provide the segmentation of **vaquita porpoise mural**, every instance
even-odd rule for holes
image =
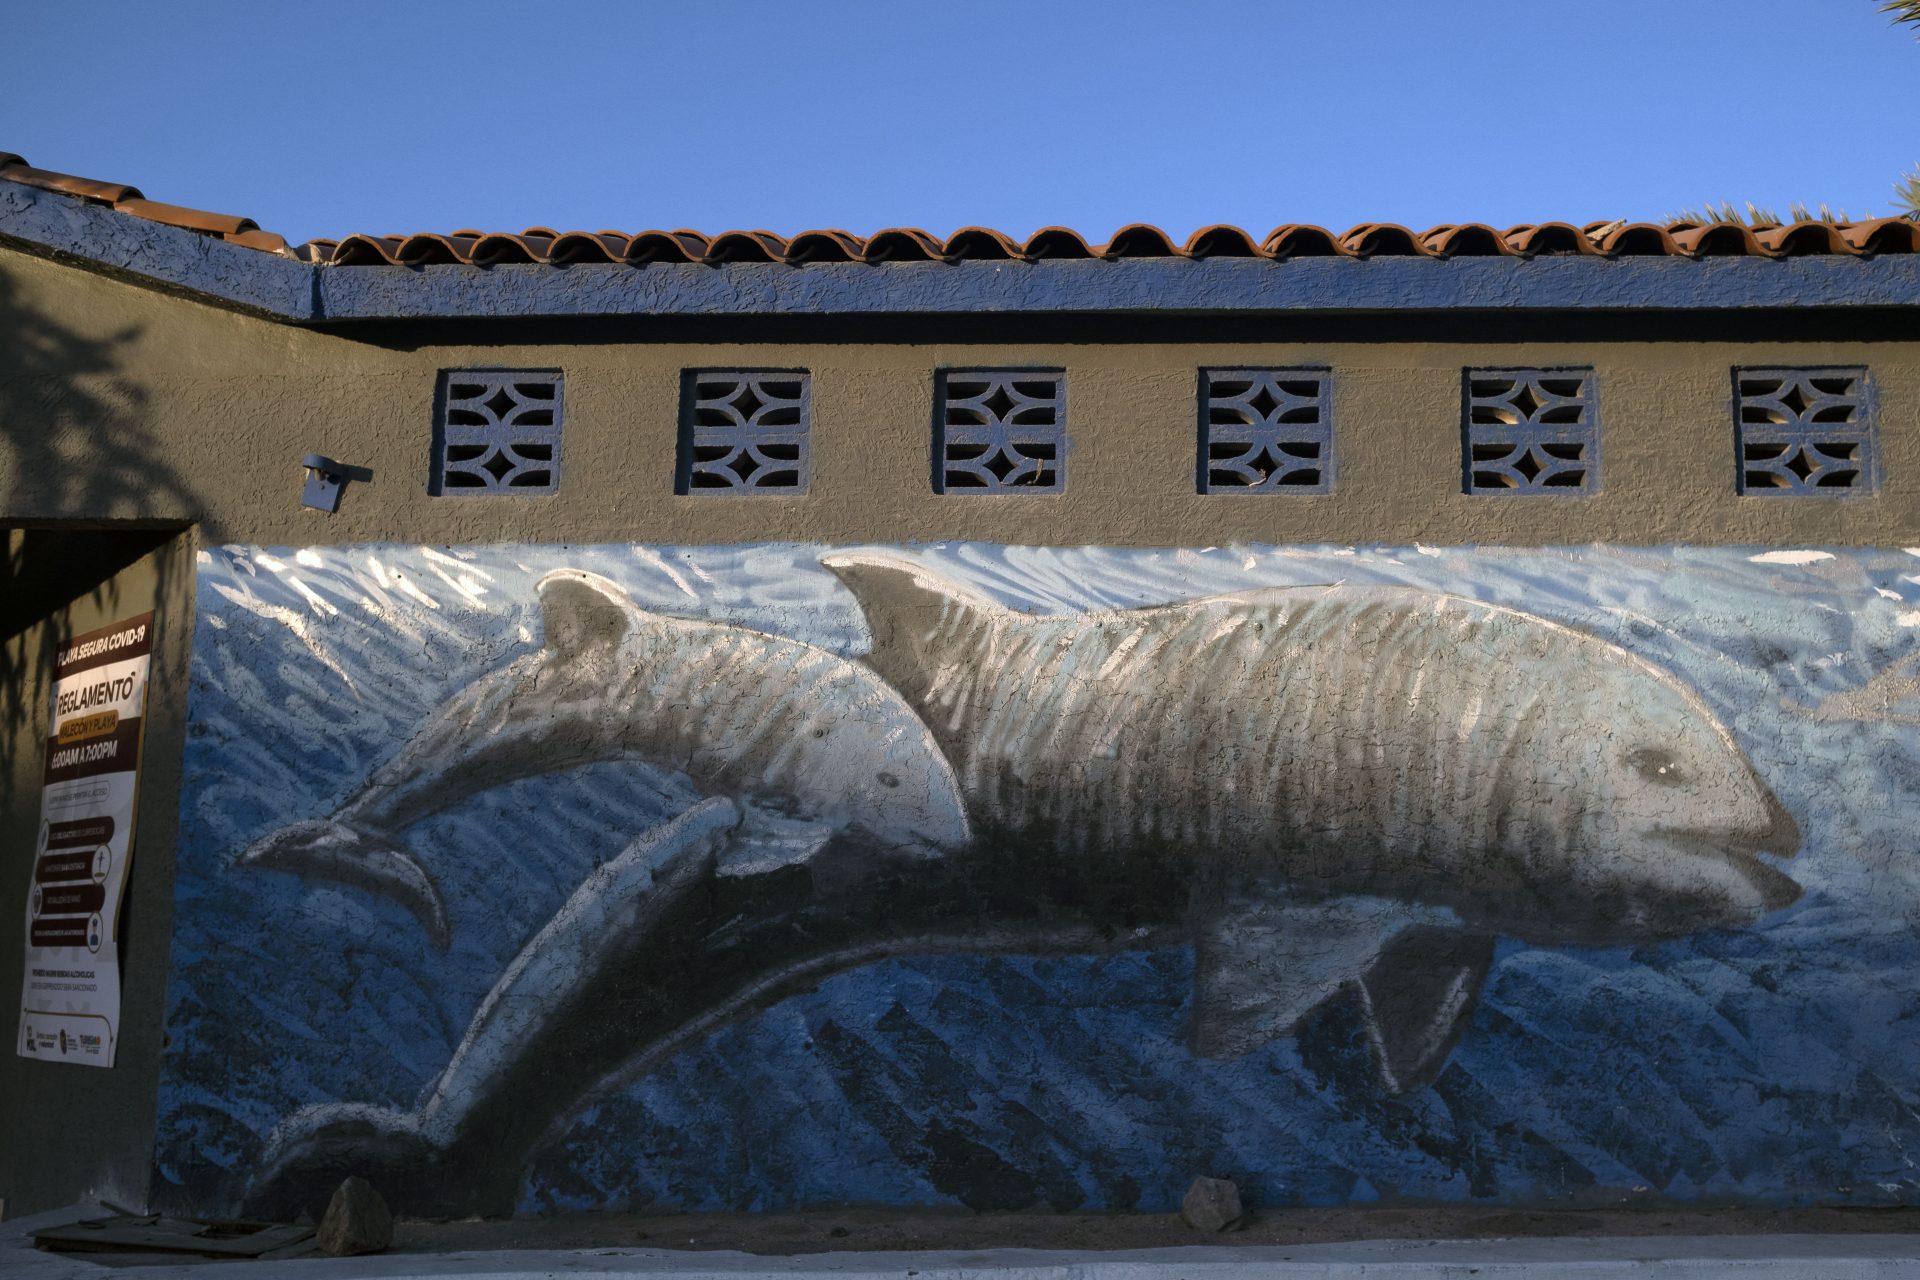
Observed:
[[[1854,931],[1888,939],[1830,887],[1869,872],[1884,877],[1877,910],[1913,910],[1912,857],[1885,786],[1920,788],[1903,668],[1917,664],[1920,560],[1902,553],[1283,549],[1083,551],[962,545],[918,548],[362,548],[210,552],[204,566],[161,1169],[187,1200],[279,1214],[314,1205],[348,1172],[370,1176],[400,1211],[435,1215],[644,1203],[703,1209],[869,1201],[1163,1208],[1194,1171],[1233,1171],[1269,1201],[1547,1196],[1600,1192],[1833,1196],[1777,1167],[1764,1134],[1839,1144],[1831,1092],[1817,1122],[1765,1106],[1767,1039],[1823,1034],[1791,989]],[[1845,819],[1854,863],[1836,874],[1807,807],[1871,740],[1886,780]],[[1910,1073],[1881,1076],[1856,1064],[1903,1114],[1886,1130],[1889,1162],[1915,1128]],[[1850,960],[1852,981],[1920,1016],[1912,968],[1869,978]],[[1621,1063],[1678,1055],[1668,1087],[1567,1057],[1602,1053]],[[1734,968],[1676,998],[1665,977],[1723,952]],[[1573,1114],[1540,1115],[1565,1075],[1587,1093]],[[1689,1120],[1663,1132],[1648,1091]]]

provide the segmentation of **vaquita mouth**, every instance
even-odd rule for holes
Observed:
[[[1788,831],[1783,834],[1778,820],[1764,832],[1734,832],[1715,830],[1671,830],[1661,833],[1670,846],[1692,857],[1723,863],[1738,872],[1758,894],[1764,914],[1790,906],[1803,895],[1803,887],[1787,873],[1768,862],[1762,855],[1787,858],[1799,849],[1800,833],[1782,808],[1780,812]]]
[[[1802,846],[1803,838],[1800,828],[1790,813],[1771,791],[1763,787],[1762,792],[1770,824],[1768,830],[1754,845],[1755,851],[1772,854],[1782,858],[1792,858]]]
[[[1797,902],[1804,892],[1803,886],[1784,872],[1755,857],[1743,868],[1750,882],[1760,890],[1766,910],[1770,912],[1780,910]]]

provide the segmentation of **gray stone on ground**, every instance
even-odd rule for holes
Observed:
[[[333,1196],[317,1230],[317,1244],[323,1253],[337,1257],[381,1252],[392,1243],[393,1221],[384,1199],[366,1179],[354,1176],[344,1180]]]
[[[1245,1215],[1237,1186],[1232,1180],[1203,1176],[1195,1179],[1183,1198],[1181,1216],[1189,1226],[1204,1232],[1219,1232],[1231,1227]]]

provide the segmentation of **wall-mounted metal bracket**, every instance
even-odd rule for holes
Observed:
[[[346,466],[320,454],[307,454],[301,464],[307,470],[301,501],[305,507],[332,513],[337,511],[343,486],[347,480],[363,470]]]

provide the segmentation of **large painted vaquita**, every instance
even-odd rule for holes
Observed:
[[[403,1213],[511,1212],[529,1162],[588,1108],[725,1028],[840,974],[887,959],[943,954],[1076,955],[1192,947],[1189,1048],[1202,1059],[1233,1060],[1286,1036],[1336,993],[1350,995],[1385,1096],[1432,1082],[1468,1029],[1499,940],[1572,948],[1648,944],[1748,926],[1798,899],[1801,886],[1771,862],[1799,850],[1800,830],[1719,716],[1675,674],[1583,629],[1448,591],[1387,583],[1264,587],[1140,607],[1025,612],[947,574],[926,558],[881,551],[829,553],[818,560],[853,595],[870,640],[854,657],[733,622],[669,616],[600,574],[569,566],[540,579],[541,647],[482,675],[437,710],[328,813],[300,815],[248,843],[229,875],[279,871],[400,901],[439,949],[469,923],[449,914],[433,870],[462,851],[409,846],[409,828],[500,786],[618,759],[683,778],[694,799],[588,874],[496,977],[446,1064],[411,1110],[337,1098],[287,1114],[240,1176],[249,1212],[284,1213],[321,1202],[346,1172],[370,1176]]]

